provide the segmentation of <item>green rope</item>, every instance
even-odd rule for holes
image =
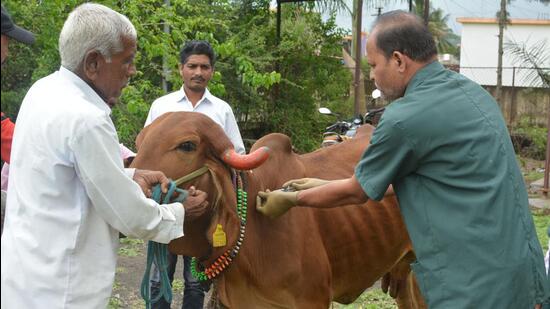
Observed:
[[[151,309],[151,303],[157,302],[162,296],[169,303],[172,301],[172,289],[170,281],[168,277],[167,271],[168,245],[159,243],[152,241],[148,241],[146,269],[141,284],[141,295],[145,302],[147,309]],[[187,197],[189,193],[185,190],[179,189],[174,181],[170,181],[170,185],[168,190],[163,199],[162,196],[161,186],[158,184],[153,187],[152,199],[159,203],[165,204],[173,202],[183,202]],[[160,293],[153,299],[151,299],[150,290],[150,277],[151,267],[154,262],[157,266],[161,277],[160,286]],[[176,192],[180,194],[171,200],[172,195]]]

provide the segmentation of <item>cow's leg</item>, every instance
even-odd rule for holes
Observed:
[[[423,309],[428,308],[420,291],[414,272],[410,271],[408,275],[407,281],[406,294],[407,292],[406,298],[410,304],[408,308],[419,309]]]

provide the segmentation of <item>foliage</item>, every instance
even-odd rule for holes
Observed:
[[[134,138],[142,127],[151,103],[166,92],[162,89],[163,77],[167,82],[169,92],[180,88],[182,82],[177,69],[179,49],[185,41],[192,39],[207,39],[219,55],[215,74],[209,86],[210,91],[231,104],[238,120],[244,138],[256,139],[269,132],[281,132],[290,135],[299,150],[309,151],[317,147],[322,127],[316,109],[320,105],[334,105],[346,103],[349,89],[350,76],[338,59],[341,54],[341,30],[337,29],[333,19],[323,23],[319,13],[314,12],[306,5],[287,5],[283,17],[282,42],[278,46],[275,37],[275,14],[269,10],[270,0],[216,0],[212,1],[188,0],[171,0],[169,7],[158,0],[130,1],[102,0],[98,1],[126,15],[134,24],[138,33],[138,52],[135,58],[137,73],[111,113],[121,141],[132,149]],[[57,40],[64,21],[71,10],[84,0],[27,1],[25,6],[14,0],[2,1],[11,12],[16,22],[36,33],[38,42],[30,47],[20,44],[11,44],[10,49],[11,56],[3,69],[2,80],[2,109],[15,120],[19,104],[32,83],[58,69],[60,64],[57,48]],[[165,24],[169,26],[170,32],[164,32]]]
[[[430,8],[428,27],[434,38],[438,53],[442,54],[446,53],[458,56],[459,52],[458,43],[460,41],[458,36],[454,34],[447,24],[449,15],[444,15],[444,12],[440,9],[434,9]],[[424,0],[414,0],[414,13],[422,17],[424,9]]]
[[[351,81],[351,74],[343,67],[339,57],[341,52],[340,40],[344,32],[335,28],[334,18],[323,24],[318,14],[309,14],[297,9],[288,18],[293,21],[292,28],[286,27],[280,47],[280,71],[283,78],[279,94],[279,99],[270,110],[270,124],[293,137],[293,143],[298,149],[309,151],[318,147],[320,139],[314,140],[307,138],[311,136],[319,136],[324,126],[319,123],[319,115],[316,110],[320,105],[325,106],[338,110],[337,106],[342,105],[348,98],[348,88]]]
[[[524,178],[526,183],[530,183],[534,181],[538,180],[544,177],[544,173],[542,171],[532,170],[534,171],[530,171],[524,174]]]
[[[173,293],[179,293],[183,292],[184,288],[184,282],[182,279],[176,278],[175,278],[172,284],[172,289]]]
[[[119,297],[113,296],[109,298],[108,308],[111,309],[115,309],[122,308],[122,302]]]
[[[395,300],[388,295],[382,292],[381,288],[373,288],[363,293],[354,303],[348,305],[344,305],[333,303],[333,307],[337,309],[393,309],[397,308]]]
[[[529,117],[522,117],[518,122],[517,126],[512,129],[511,136],[521,136],[525,141],[522,146],[517,144],[519,143],[515,143],[516,151],[520,154],[527,157],[539,160],[544,160],[546,152],[548,128],[546,127],[537,126],[531,123]]]
[[[61,16],[66,17],[71,8],[76,5],[76,1],[68,1],[54,0],[45,2],[31,1],[21,6],[19,1],[3,1],[2,3],[10,12],[17,24],[37,34],[36,41],[31,47],[11,40],[9,47],[9,56],[2,70],[2,111],[15,120],[20,103],[33,82],[49,74],[58,68],[60,64],[57,48],[58,37],[63,23]]]
[[[548,249],[549,239],[547,232],[547,230],[550,225],[550,213],[548,213],[549,208],[545,211],[541,209],[537,209],[532,211],[534,223],[536,228],[537,236],[545,253]]]
[[[547,46],[548,40],[545,39],[532,45],[527,42],[520,43],[513,41],[509,41],[504,44],[504,49],[509,52],[514,56],[515,60],[519,62],[520,66],[531,67],[535,70],[529,70],[526,76],[524,77],[526,82],[534,86],[541,84],[546,88],[550,88],[550,69],[543,67],[550,62],[550,46]]]
[[[140,249],[143,245],[143,240],[139,239],[126,238],[122,238],[120,241],[121,245],[118,250],[118,254],[122,256],[133,257],[138,256],[140,253]]]

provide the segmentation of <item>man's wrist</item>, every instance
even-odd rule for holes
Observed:
[[[294,206],[297,206],[301,204],[300,201],[300,199],[302,195],[301,193],[304,191],[296,191],[295,193],[294,202]]]

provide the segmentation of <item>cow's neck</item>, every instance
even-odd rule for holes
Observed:
[[[233,261],[239,252],[243,242],[245,233],[245,229],[247,218],[247,193],[243,183],[242,175],[240,175],[236,172],[234,172],[235,178],[235,184],[234,184],[237,197],[236,209],[239,220],[239,234],[237,238],[236,243],[233,247],[227,250],[221,255],[210,261],[209,266],[205,266],[203,271],[197,271],[198,262],[196,258],[193,258],[191,264],[191,270],[194,277],[202,281],[213,279],[222,273]],[[222,187],[217,185],[216,185],[216,187]]]

